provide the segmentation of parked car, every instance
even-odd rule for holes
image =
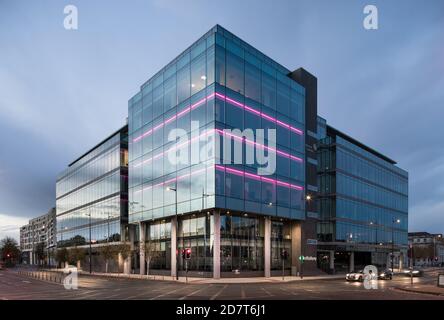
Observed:
[[[358,272],[354,272],[348,273],[346,275],[346,280],[349,281],[357,281],[362,282],[364,280],[365,276],[363,270],[359,270]]]
[[[386,270],[381,271],[378,276],[378,279],[383,280],[392,280],[393,276],[393,272],[389,269],[384,269]]]

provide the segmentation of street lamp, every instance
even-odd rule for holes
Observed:
[[[168,187],[165,189],[168,191],[174,191],[175,193],[175,204],[176,230],[176,240],[177,238],[178,226],[178,219],[177,200],[177,182],[176,180],[175,187],[176,188]],[[177,244],[177,240],[176,241],[176,280],[179,280],[178,273],[178,263]]]
[[[401,222],[400,219],[393,219],[392,222],[392,242],[391,263],[391,267],[393,273],[394,271],[394,227],[395,223],[399,223],[398,224]]]
[[[92,255],[91,257],[92,251],[92,243],[91,226],[91,208],[88,209],[89,223],[89,272],[91,275],[92,271]]]

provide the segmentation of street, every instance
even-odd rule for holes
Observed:
[[[250,300],[279,299],[314,300],[318,299],[349,300],[388,300],[392,299],[411,300],[444,300],[444,296],[407,292],[396,289],[398,287],[405,287],[410,285],[410,278],[399,276],[390,281],[378,281],[378,289],[366,289],[363,283],[355,282],[347,282],[341,279],[329,280],[310,280],[290,282],[239,283],[221,284],[187,284],[168,281],[140,280],[132,279],[79,276],[78,290],[68,290],[61,284],[36,279],[18,274],[17,270],[0,270],[0,300],[53,300],[57,299],[68,300],[99,299],[110,300],[157,300],[161,299],[188,300],[192,299],[203,300]],[[426,273],[424,277],[414,278],[415,288],[436,283],[436,273]]]

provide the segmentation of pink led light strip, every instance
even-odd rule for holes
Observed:
[[[177,114],[166,120],[155,127],[147,131],[141,135],[133,139],[133,142],[136,142],[151,134],[155,131],[167,124],[184,115],[203,104],[205,102],[215,96],[220,99],[224,100],[234,105],[244,109],[249,112],[275,123],[283,127],[300,135],[303,135],[303,131],[277,119],[255,109],[219,93],[213,93],[198,101],[192,105],[186,108]]]
[[[246,143],[254,146],[259,147],[270,152],[274,152],[282,156],[298,162],[303,162],[302,158],[297,157],[277,149],[266,146],[255,142],[224,131],[219,129],[211,129],[206,132],[185,142],[171,148],[170,150],[162,152],[150,158],[144,160],[138,163],[133,165],[134,169],[142,165],[162,157],[171,150],[175,150],[187,145],[196,140],[216,132],[220,135],[226,135],[232,137],[232,138]]]
[[[252,113],[277,124],[296,133],[300,135],[303,135],[303,131],[297,128],[293,127],[288,124],[268,115],[253,108],[243,104],[237,101],[226,96],[216,92],[215,94],[217,98],[219,98],[228,102],[234,105],[244,109]]]
[[[197,175],[206,171],[206,168],[202,169],[200,169],[184,175],[174,178],[168,180],[151,186],[146,187],[140,190],[138,190],[134,193],[139,193],[143,191],[151,189],[158,186],[165,185],[169,184],[173,182],[179,181],[187,177],[189,177]]]
[[[229,133],[219,129],[215,129],[216,133],[217,132],[221,135],[226,135],[232,137],[232,138],[246,143],[263,149],[272,152],[274,152],[282,156],[298,162],[302,162],[304,161],[300,158],[287,153],[280,150],[257,143],[251,140],[245,139],[236,135]]]
[[[223,171],[224,171],[240,176],[245,176],[255,180],[267,182],[269,183],[278,185],[298,190],[302,190],[305,189],[301,186],[296,185],[281,181],[254,174],[226,167],[219,165],[215,165],[216,169]]]
[[[213,93],[200,100],[188,107],[183,110],[176,115],[175,115],[161,123],[155,127],[147,131],[141,135],[133,139],[133,142],[136,142],[151,134],[152,133],[165,125],[186,114],[198,107],[207,101],[215,96],[215,93]]]

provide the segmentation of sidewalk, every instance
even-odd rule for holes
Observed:
[[[436,295],[437,296],[443,296],[444,298],[444,288],[438,287],[435,285],[425,285],[417,286],[419,285],[415,285],[413,286],[397,287],[394,289],[409,292],[424,294]]]
[[[91,275],[87,272],[81,271],[80,274],[86,276],[110,277],[115,278],[121,278],[145,280],[168,281],[176,281],[184,283],[207,284],[224,284],[247,283],[272,283],[317,280],[328,280],[345,279],[345,275],[333,275],[311,276],[305,276],[302,278],[295,276],[287,276],[282,279],[282,276],[276,276],[267,278],[263,277],[234,278],[222,278],[218,279],[208,278],[188,277],[188,280],[186,277],[180,276],[178,281],[173,276],[153,275],[126,274],[108,273],[101,273],[93,272]]]

